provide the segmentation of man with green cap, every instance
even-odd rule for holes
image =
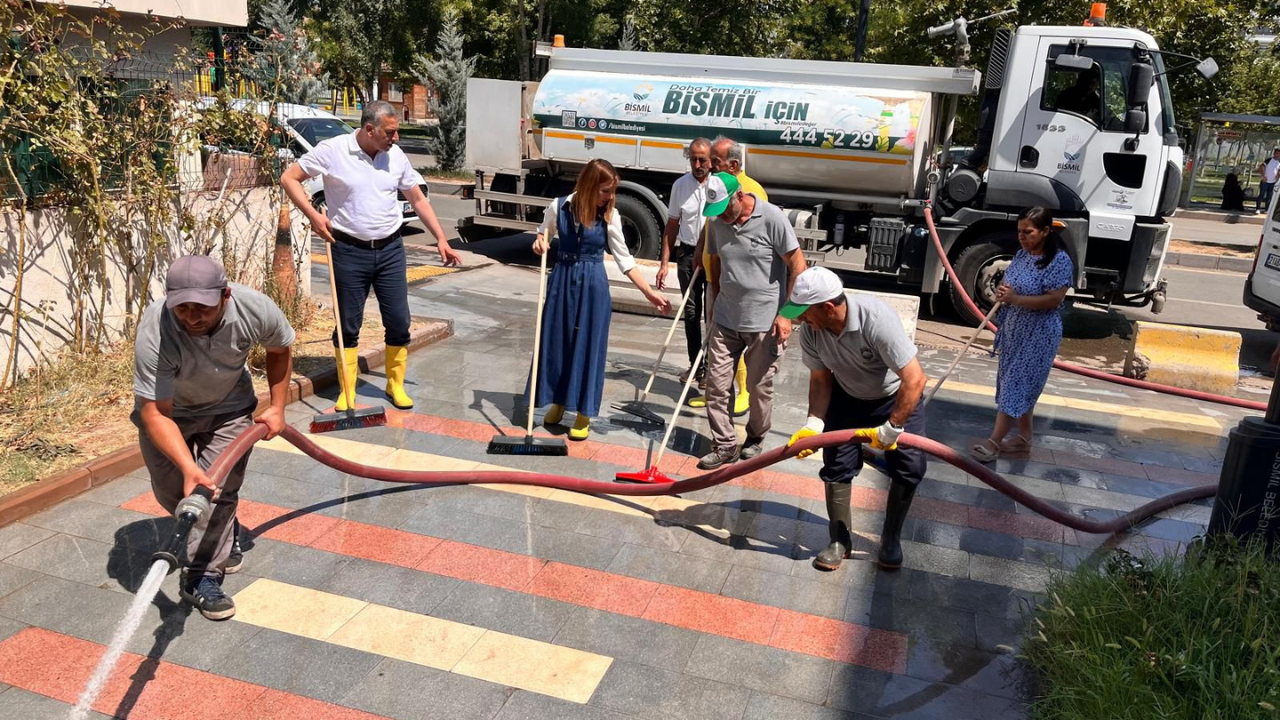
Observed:
[[[806,267],[793,227],[779,208],[742,189],[739,180],[729,173],[716,173],[706,180],[704,215],[709,218],[706,248],[711,268],[708,278],[717,297],[707,346],[706,405],[713,449],[697,463],[700,469],[712,470],[732,462],[757,456],[763,449],[763,440],[771,426],[773,379],[791,333],[791,320],[777,315],[795,279]],[[750,396],[746,441],[739,450],[732,415],[734,367],[744,355],[747,368],[747,390]]]
[[[808,421],[787,443],[827,431],[859,429],[857,435],[868,440],[872,448],[884,451],[890,483],[878,561],[884,569],[897,569],[903,562],[900,536],[914,493],[926,470],[926,458],[922,451],[896,447],[901,433],[925,434],[925,416],[919,403],[928,380],[918,360],[916,346],[907,335],[897,314],[881,299],[868,295],[847,296],[840,278],[827,268],[813,267],[801,273],[779,315],[803,322],[799,337],[805,365],[810,369]],[[825,448],[820,476],[824,484],[831,542],[812,562],[820,570],[836,570],[851,551],[851,481],[863,468],[862,443],[854,441],[842,446]],[[807,449],[798,456],[804,458],[815,452]]]

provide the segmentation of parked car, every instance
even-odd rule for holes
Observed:
[[[284,130],[289,141],[287,147],[281,149],[282,160],[290,162],[304,155],[324,140],[351,133],[355,130],[342,119],[326,111],[302,105],[281,103],[276,105],[276,120]],[[322,178],[316,177],[303,182],[303,186],[316,209],[325,209],[325,202]],[[256,105],[253,109],[260,115],[266,115],[269,111],[269,103],[241,99],[233,101],[232,107],[241,110]],[[403,193],[398,193],[403,215],[402,224],[415,220],[416,216]],[[199,99],[197,107],[202,109],[211,106],[215,100],[212,96]],[[419,186],[425,195],[429,195],[428,186],[424,184]]]
[[[1275,193],[1272,197],[1264,223],[1252,270],[1247,278],[1244,289],[1244,305],[1259,313],[1259,317],[1271,330],[1280,330],[1280,193]]]

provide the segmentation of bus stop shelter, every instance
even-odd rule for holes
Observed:
[[[1181,207],[1207,206],[1219,207],[1222,199],[1222,188],[1228,174],[1234,169],[1244,190],[1247,202],[1257,197],[1259,183],[1258,166],[1271,157],[1272,150],[1280,146],[1280,117],[1240,114],[1207,113],[1202,115],[1196,141],[1184,184]]]

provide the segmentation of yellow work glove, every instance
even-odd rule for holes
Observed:
[[[856,430],[853,436],[870,439],[870,448],[885,451],[891,451],[897,449],[897,440],[904,431],[904,428],[892,426],[891,422],[887,421],[882,425],[876,428],[867,428]]]
[[[810,416],[805,425],[793,434],[788,442],[787,447],[789,447],[801,439],[821,434],[823,432],[825,425],[823,420],[815,417]],[[813,449],[807,449],[798,453],[797,458],[804,459],[814,454],[817,451]]]

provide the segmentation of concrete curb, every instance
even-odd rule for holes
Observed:
[[[431,196],[460,196],[464,185],[469,183],[460,182],[456,183],[437,180],[427,180],[427,185]]]
[[[1195,327],[1138,321],[1124,368],[1124,376],[1187,389],[1224,395],[1232,394],[1239,382],[1239,357],[1242,339],[1240,333]]]
[[[0,498],[0,528],[46,509],[89,490],[100,486],[143,466],[140,447],[134,444],[93,459],[80,466],[71,468]],[[315,375],[291,380],[287,403],[295,402],[337,384],[337,371],[332,368]],[[428,326],[413,333],[408,346],[411,352],[453,335],[453,321],[430,318],[415,318],[415,320],[429,322]],[[385,345],[379,345],[360,352],[360,364],[362,372],[385,364]],[[255,416],[266,409],[270,402],[269,395],[265,392],[258,395],[259,406],[255,411]]]
[[[1203,269],[1246,274],[1252,270],[1254,259],[1194,253],[1187,253],[1171,252],[1166,255],[1165,267],[1174,266],[1198,269]]]
[[[1205,210],[1192,210],[1179,208],[1172,216],[1175,220],[1179,218],[1222,222],[1226,224],[1264,225],[1265,215],[1247,212],[1242,213]]]

